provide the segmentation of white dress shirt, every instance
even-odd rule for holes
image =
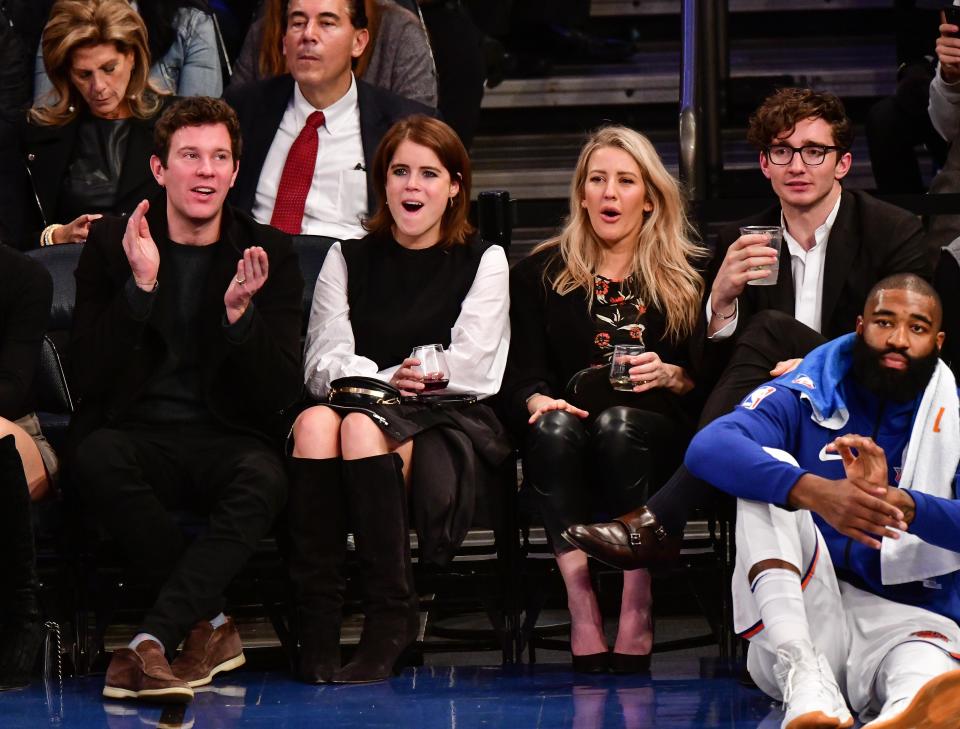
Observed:
[[[506,365],[510,335],[509,312],[509,268],[505,252],[499,245],[492,245],[483,253],[473,282],[461,306],[461,310],[451,331],[451,344],[445,351],[450,376],[447,391],[453,393],[474,393],[480,398],[488,397],[499,391]],[[306,338],[305,367],[305,383],[313,398],[322,399],[328,394],[331,381],[344,376],[368,376],[389,382],[400,362],[381,371],[373,360],[356,354],[347,293],[347,266],[338,241],[328,252],[316,282]]]
[[[822,299],[823,277],[828,239],[839,210],[842,195],[841,193],[823,224],[814,231],[814,245],[806,251],[787,230],[786,224],[781,211],[781,225],[791,258],[791,271],[794,283],[795,301],[795,319],[820,333],[822,326]],[[730,337],[736,331],[739,315],[738,306],[735,315],[729,323],[708,338],[714,341],[719,341]],[[712,296],[707,299],[706,312],[708,319],[712,316]]]
[[[301,230],[302,234],[327,236],[341,240],[362,238],[366,233],[360,222],[368,211],[367,180],[361,134],[356,80],[351,76],[351,85],[346,94],[323,111],[326,123],[318,129],[318,152],[312,183],[307,196]],[[297,84],[266,157],[257,186],[252,214],[258,222],[269,224],[273,213],[282,172],[291,147],[305,125],[308,116],[317,110],[304,97]]]

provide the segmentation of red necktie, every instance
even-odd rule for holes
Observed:
[[[314,111],[308,118],[306,124],[292,144],[285,162],[279,184],[274,208],[271,219],[272,226],[292,235],[300,235],[306,200],[312,183],[318,148],[317,129],[325,123],[324,112]]]

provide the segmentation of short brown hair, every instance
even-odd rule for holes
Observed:
[[[834,139],[833,143],[842,153],[850,150],[854,137],[851,121],[847,116],[842,101],[832,93],[814,91],[810,88],[782,88],[766,98],[750,118],[747,136],[748,141],[762,151],[776,140],[790,135],[801,120],[816,118],[822,119],[830,125]]]
[[[375,214],[364,226],[373,234],[390,234],[395,221],[386,203],[385,191],[388,167],[401,143],[407,140],[432,150],[452,179],[459,181],[459,191],[445,211],[441,220],[440,245],[444,247],[465,243],[467,238],[475,230],[468,220],[471,188],[471,170],[469,156],[456,132],[443,122],[419,113],[399,121],[386,133],[377,149],[371,172],[373,177],[374,187],[379,199]]]
[[[237,164],[241,156],[242,144],[239,120],[234,109],[221,99],[203,96],[195,96],[177,99],[163,113],[154,128],[154,152],[166,168],[170,147],[170,142],[175,132],[184,127],[218,124],[225,125],[230,138],[233,161]]]

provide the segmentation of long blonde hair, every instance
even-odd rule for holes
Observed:
[[[687,217],[679,183],[664,167],[654,147],[645,136],[624,126],[608,126],[593,132],[581,151],[570,187],[570,213],[559,235],[538,245],[533,252],[554,249],[563,266],[547,282],[558,294],[565,295],[579,289],[593,292],[595,274],[602,262],[604,248],[590,223],[587,211],[582,205],[590,156],[600,148],[617,148],[629,154],[638,165],[652,210],[646,215],[634,249],[632,271],[647,302],[664,312],[666,323],[665,337],[678,341],[691,333],[698,318],[704,281],[691,262],[707,256],[707,250],[695,242],[696,234]]]
[[[31,120],[42,125],[58,126],[70,122],[77,116],[83,100],[70,79],[70,68],[74,49],[112,43],[121,54],[132,50],[134,58],[133,68],[125,94],[132,114],[141,119],[152,117],[161,107],[159,93],[149,82],[151,62],[145,25],[139,14],[127,0],[56,0],[42,35],[41,45],[44,64],[55,94],[60,98],[51,106],[34,106],[29,113]]]

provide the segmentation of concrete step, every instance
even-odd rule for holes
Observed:
[[[510,78],[484,94],[482,109],[501,110],[589,106],[606,106],[679,103],[680,50],[674,44],[651,44],[633,56],[626,64],[557,67],[555,75],[544,78]],[[770,41],[742,40],[733,42],[730,55],[731,81],[789,76],[793,83],[833,92],[845,98],[885,96],[892,93],[895,84],[896,58],[894,44],[888,39],[823,38],[779,44]]]
[[[792,0],[788,2],[781,0],[730,0],[729,7],[731,13],[755,12],[781,12],[892,9],[894,5],[894,0]],[[681,14],[682,0],[593,0],[591,4],[591,17],[617,17],[671,15]]]

